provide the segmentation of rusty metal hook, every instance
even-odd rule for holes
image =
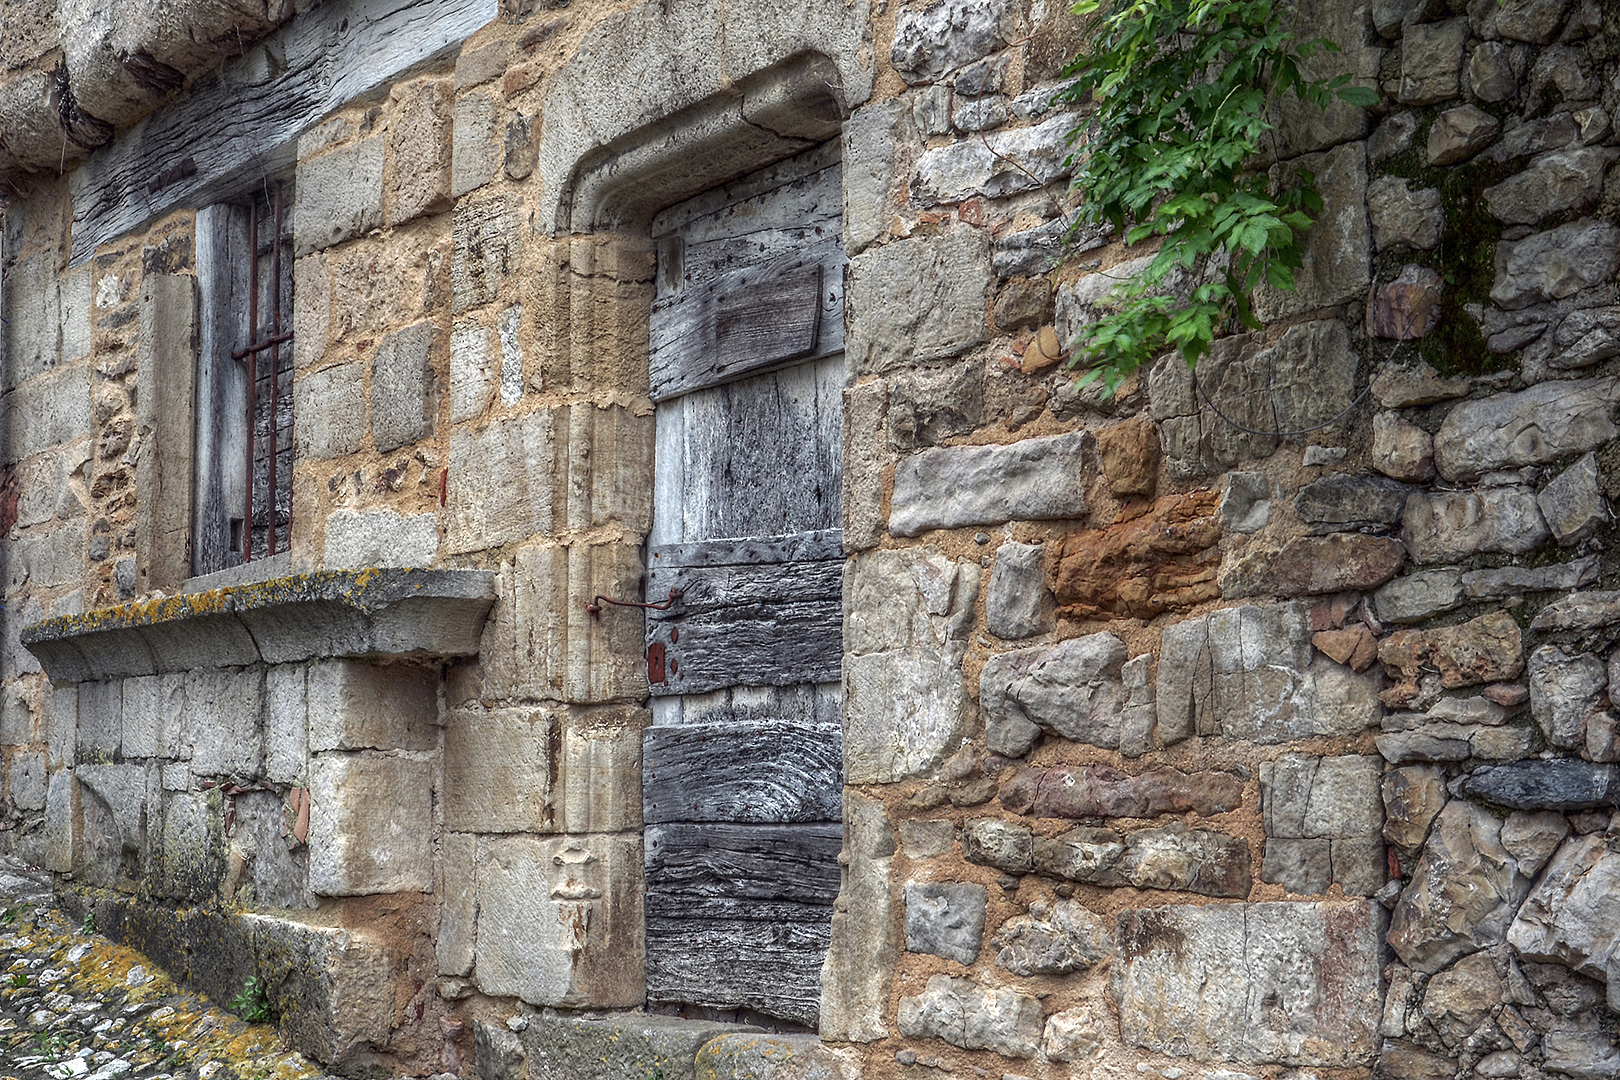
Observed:
[[[655,603],[648,603],[619,600],[602,595],[595,596],[591,602],[585,605],[585,609],[595,618],[599,618],[604,604],[623,607],[637,608],[661,611],[667,610],[684,595],[684,591],[678,588],[671,588],[666,601]]]

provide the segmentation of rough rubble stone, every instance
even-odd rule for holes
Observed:
[[[1611,515],[1600,484],[1598,464],[1594,453],[1588,452],[1560,474],[1537,496],[1538,505],[1555,540],[1562,546],[1571,546],[1584,540],[1610,519]]]
[[[1294,603],[1228,608],[1166,627],[1162,633],[1156,692],[1159,712],[1159,737],[1167,745],[1196,734],[1271,743],[1317,735],[1354,733],[1379,722],[1376,677],[1356,674],[1324,657],[1313,657],[1308,604]]]
[[[1189,828],[1179,822],[1160,829],[1144,829],[1122,834],[1109,829],[1079,828],[1050,839],[1038,836],[1034,842],[1034,862],[1036,873],[1084,883],[1105,886],[1192,892],[1217,897],[1240,898],[1248,895],[1252,885],[1248,842],[1216,831]]]
[[[1616,355],[1620,355],[1620,306],[1573,311],[1560,323],[1554,337],[1554,342],[1558,347],[1549,359],[1551,366],[1561,369],[1576,369],[1586,367]]]
[[[1380,477],[1345,473],[1333,473],[1306,484],[1295,498],[1295,509],[1302,520],[1309,524],[1313,533],[1375,529],[1398,523],[1409,491],[1406,485]]]
[[[1112,1036],[1114,1022],[1102,1002],[1092,1002],[1055,1013],[1047,1019],[1041,1052],[1050,1060],[1064,1062],[1083,1062],[1100,1057]]]
[[[1035,1058],[1044,1029],[1044,1017],[1039,999],[1012,990],[988,988],[972,980],[938,975],[929,978],[926,990],[920,996],[900,998],[896,1020],[901,1034],[909,1038],[940,1038],[951,1045],[970,1050],[988,1049],[1008,1058]]]
[[[848,358],[853,370],[862,373],[876,373],[911,364],[952,357],[987,339],[984,287],[990,275],[988,244],[984,230],[958,225],[932,237],[914,237],[871,248],[855,257],[849,266],[847,289]]]
[[[1427,105],[1459,97],[1465,46],[1469,36],[1468,19],[1456,18],[1433,23],[1420,23],[1406,26],[1401,43],[1401,69],[1397,100],[1404,104]]]
[[[1415,111],[1402,111],[1390,114],[1381,121],[1368,140],[1367,147],[1369,162],[1377,165],[1410,149],[1419,126],[1419,118]]]
[[[1373,607],[1381,621],[1397,624],[1419,622],[1433,615],[1458,608],[1463,602],[1462,572],[1447,568],[1416,572],[1396,578],[1377,590],[1373,597]]]
[[[933,448],[904,459],[896,472],[889,531],[895,536],[915,536],[931,529],[1003,523],[1010,520],[1082,517],[1085,511],[1083,491],[1077,480],[1086,432],[1024,440],[1007,446]]]
[[[1227,474],[1227,487],[1219,503],[1220,525],[1225,531],[1242,534],[1257,532],[1269,523],[1272,503],[1270,482],[1264,473],[1239,471]]]
[[[1417,694],[1417,681],[1425,667],[1438,670],[1442,686],[1448,689],[1517,678],[1524,668],[1520,630],[1508,612],[1496,611],[1458,625],[1427,630],[1402,630],[1389,635],[1380,644],[1380,659],[1399,683],[1383,695],[1385,702],[1392,705],[1409,703]]]
[[[1620,229],[1608,222],[1588,219],[1567,224],[1517,241],[1503,241],[1498,244],[1495,282],[1489,297],[1506,310],[1518,310],[1535,303],[1566,298],[1586,288],[1610,280],[1620,266]]]
[[[1552,631],[1571,630],[1592,630],[1620,621],[1620,591],[1586,591],[1571,594],[1549,603],[1538,612],[1531,622],[1531,629]]]
[[[1463,784],[1463,794],[1500,806],[1517,810],[1577,810],[1615,805],[1620,792],[1620,772],[1615,766],[1568,759],[1522,761],[1477,769]]]
[[[1363,295],[1371,279],[1371,229],[1366,211],[1367,169],[1365,146],[1360,142],[1350,142],[1325,152],[1302,156],[1289,165],[1312,171],[1324,206],[1301,244],[1301,266],[1295,271],[1296,291],[1282,291],[1263,285],[1255,294],[1255,315],[1265,323],[1349,301]],[[1298,430],[1278,414],[1274,430]]]
[[[1202,1061],[1345,1067],[1370,1064],[1376,1056],[1384,912],[1369,901],[1326,901],[1315,903],[1273,903],[1162,907],[1124,911],[1117,916],[1118,952],[1110,973],[1110,993],[1119,1010],[1121,1038],[1127,1045]],[[1297,978],[1299,971],[1333,972],[1331,987],[1318,978]]]
[[[1508,926],[1531,885],[1500,841],[1501,822],[1486,809],[1461,800],[1453,800],[1438,814],[1419,861],[1393,912],[1387,940],[1403,963],[1417,971],[1433,974],[1469,953],[1504,942]]]
[[[1312,646],[1338,663],[1348,666],[1358,672],[1366,670],[1377,658],[1377,640],[1363,622],[1339,630],[1319,631],[1312,635]]]
[[[1159,497],[1140,515],[1102,529],[1074,533],[1065,538],[1060,546],[1054,592],[1065,611],[1082,618],[1101,618],[1124,615],[1145,619],[1177,607],[1187,607],[1219,596],[1217,543],[1222,529],[1217,515],[1217,494],[1211,490]]]
[[[1213,771],[1186,774],[1166,766],[1132,776],[1108,765],[1022,767],[1001,787],[1000,804],[1010,812],[1035,816],[1071,818],[1108,817],[1148,818],[1160,815],[1192,812],[1204,817],[1226,812],[1242,804],[1243,781],[1233,773]]]
[[[1601,833],[1568,838],[1560,847],[1509,928],[1507,940],[1528,960],[1558,963],[1597,979],[1608,981],[1610,1003],[1620,999],[1620,966],[1614,966],[1610,958],[1620,940],[1620,855],[1612,852]]]
[[[1070,150],[1067,137],[1077,122],[1071,114],[1061,113],[1035,126],[997,131],[981,138],[961,139],[922,153],[910,185],[911,202],[918,206],[958,203],[974,197],[1001,198],[1045,186],[1067,177]]]
[[[1467,378],[1445,378],[1425,362],[1411,365],[1385,364],[1380,366],[1373,376],[1371,387],[1374,398],[1387,410],[1431,403],[1467,395],[1473,387]]]
[[[1531,711],[1550,745],[1565,749],[1575,749],[1585,746],[1587,718],[1607,704],[1607,665],[1592,654],[1569,655],[1559,646],[1545,645],[1535,650],[1529,658],[1529,679]]]
[[[1100,469],[1111,493],[1117,496],[1134,495],[1152,495],[1156,486],[1160,452],[1157,428],[1146,419],[1133,419],[1096,431]]]
[[[1434,187],[1412,191],[1405,179],[1384,175],[1368,185],[1368,204],[1374,244],[1380,253],[1413,249],[1426,250],[1434,247],[1439,241],[1443,224],[1440,191]]]
[[[844,772],[848,783],[887,783],[934,768],[959,742],[970,713],[961,667],[978,593],[981,570],[977,562],[952,560],[927,547],[919,549],[873,552],[856,559],[849,573],[844,669],[845,703]]]
[[[1493,6],[1478,5],[1470,10],[1470,16],[1477,33],[1488,38],[1500,37],[1513,41],[1547,44],[1554,40],[1563,24],[1570,0],[1504,0]]]
[[[1586,557],[1566,563],[1539,567],[1508,567],[1467,571],[1463,573],[1461,580],[1465,596],[1471,599],[1494,599],[1539,591],[1568,592],[1596,582],[1598,575],[1597,557]]]
[[[895,68],[909,84],[926,84],[936,82],[946,73],[960,68],[1004,47],[1009,41],[1016,12],[1005,0],[987,3],[976,3],[969,0],[943,0],[920,10],[902,11],[896,21],[891,60]]]
[[[1007,542],[997,549],[985,601],[987,627],[992,634],[1009,640],[1026,638],[1052,629],[1055,603],[1045,584],[1043,567],[1045,546]]]
[[[1408,765],[1388,770],[1381,782],[1381,791],[1385,812],[1382,835],[1388,842],[1408,851],[1415,851],[1425,840],[1430,824],[1446,803],[1445,774],[1441,768],[1431,765]]]
[[[1515,51],[1513,47],[1497,41],[1486,41],[1478,44],[1471,53],[1466,71],[1468,86],[1474,97],[1487,103],[1497,103],[1511,98],[1518,92],[1519,84],[1513,61]]]
[[[1545,1066],[1547,1070],[1578,1080],[1609,1080],[1620,1073],[1620,1049],[1610,1037],[1598,1031],[1554,1030],[1544,1035],[1542,1047]]]
[[[992,944],[997,950],[996,965],[1017,975],[1064,975],[1086,970],[1112,955],[1115,944],[1104,920],[1073,900],[1061,900],[1050,906],[1041,902],[1031,905],[1029,915],[1016,916],[1004,922],[992,938]]]
[[[1573,454],[1591,451],[1620,434],[1613,420],[1617,381],[1606,379],[1544,382],[1519,393],[1501,394],[1460,404],[1449,413],[1435,439],[1436,464],[1441,475],[1450,480],[1472,480],[1490,471],[1545,463]],[[1620,243],[1620,229],[1614,238]]]
[[[1491,143],[1501,129],[1500,120],[1470,104],[1442,112],[1434,121],[1427,137],[1426,152],[1429,166],[1447,166],[1460,163],[1472,157]]]
[[[891,442],[900,449],[908,450],[939,444],[951,436],[965,434],[982,425],[984,420],[983,365],[970,361],[938,369],[923,369],[898,374],[889,385],[889,433]]]
[[[1534,877],[1568,835],[1570,830],[1568,821],[1562,814],[1551,811],[1513,811],[1503,822],[1501,838],[1504,847],[1518,862],[1521,872],[1527,876]]]
[[[1415,563],[1428,564],[1457,561],[1484,552],[1523,554],[1533,550],[1547,540],[1550,534],[1534,494],[1510,488],[1488,488],[1474,491],[1415,491],[1409,498],[1403,514],[1402,542]]]
[[[1220,577],[1221,594],[1226,597],[1274,596],[1283,597],[1375,589],[1391,579],[1405,561],[1406,552],[1400,542],[1391,538],[1340,533],[1325,536],[1297,538],[1286,542],[1280,549],[1256,548],[1224,564]]]
[[[1068,640],[1054,645],[997,654],[986,663],[980,679],[980,707],[985,722],[987,744],[993,752],[1010,757],[1023,757],[1043,730],[1063,738],[1117,750],[1120,743],[1122,715],[1130,699],[1121,679],[1121,667],[1128,656],[1124,644],[1112,634],[1102,633]]]
[[[1497,972],[1495,962],[1488,953],[1480,952],[1464,958],[1431,978],[1425,989],[1422,1006],[1422,1014],[1434,1027],[1440,1039],[1447,1047],[1455,1049],[1485,1021],[1505,997],[1506,987]]]
[[[1033,867],[1033,833],[1030,827],[1000,820],[987,818],[969,820],[964,824],[962,838],[963,858],[970,863],[995,867],[1010,873],[1029,873]]]
[[[1438,273],[1430,268],[1409,263],[1392,282],[1373,284],[1368,296],[1365,324],[1369,336],[1390,340],[1416,340],[1426,337],[1435,330],[1439,323],[1445,283]]]
[[[1527,156],[1562,149],[1581,141],[1579,127],[1571,113],[1566,112],[1539,119],[1513,123],[1506,128],[1501,139],[1486,157],[1494,163],[1508,163]]]
[[[1605,171],[1615,158],[1615,151],[1607,148],[1588,147],[1550,153],[1535,160],[1531,167],[1484,191],[1483,196],[1492,214],[1504,223],[1531,225],[1558,213],[1589,211],[1601,197]]]
[[[968,883],[926,883],[908,882],[904,889],[906,912],[905,930],[907,951],[944,957],[965,965],[972,965],[980,952],[984,928],[987,894],[986,886]]]

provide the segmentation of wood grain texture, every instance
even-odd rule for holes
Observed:
[[[680,822],[802,823],[841,821],[842,752],[841,725],[774,719],[648,728],[643,731],[643,820],[649,824]]]
[[[780,537],[738,538],[658,546],[648,551],[651,565],[691,567],[776,564],[802,560],[842,559],[842,529],[835,528]]]
[[[674,589],[683,594],[667,612],[648,611],[647,645],[663,642],[666,656],[666,681],[650,685],[652,695],[698,693],[736,685],[780,685],[837,680],[842,658],[842,559],[759,566],[657,567],[647,573],[647,596],[666,597]]]
[[[242,344],[241,333],[247,322],[248,265],[248,214],[244,208],[220,203],[197,212],[196,255],[201,331],[195,384],[197,389],[193,553],[193,574],[202,575],[240,564],[240,553],[230,551],[230,518],[241,516],[245,505],[245,431],[247,384],[245,367],[231,358],[231,352]]]
[[[298,135],[338,107],[389,82],[456,45],[497,16],[499,0],[338,0],[313,8],[218,73],[199,80],[177,100],[90,157],[69,179],[73,205],[72,262],[79,265],[101,245],[178,207],[206,205],[293,164]]]
[[[839,891],[840,878],[837,857],[842,845],[840,824],[757,825],[722,823],[667,823],[646,828],[646,882],[649,893],[728,899],[781,900],[813,904],[831,904]]]
[[[830,944],[831,906],[752,901],[694,900],[651,893],[646,899],[648,1002],[680,1002],[719,1008],[744,1007],[814,1027],[818,1018],[821,967]]]

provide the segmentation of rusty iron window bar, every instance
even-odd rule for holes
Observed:
[[[242,562],[252,561],[255,512],[255,433],[259,410],[258,403],[259,365],[262,356],[268,362],[268,396],[266,504],[266,555],[277,555],[278,511],[280,488],[277,465],[281,450],[278,417],[281,371],[280,360],[281,348],[293,339],[292,331],[283,331],[282,288],[283,279],[282,248],[284,217],[283,190],[277,183],[272,196],[273,226],[270,235],[271,260],[269,317],[266,326],[260,326],[259,199],[251,200],[249,211],[249,271],[247,344],[231,353],[233,360],[247,364],[247,387],[245,469],[245,504],[242,522]],[[290,541],[291,475],[287,477],[289,545]]]

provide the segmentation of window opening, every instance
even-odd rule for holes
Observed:
[[[249,259],[248,320],[248,344],[232,352],[233,359],[247,363],[245,521],[252,525],[242,532],[240,549],[243,563],[253,559],[253,535],[263,517],[268,556],[276,555],[283,514],[279,464],[282,451],[278,418],[280,393],[280,346],[291,341],[292,333],[282,331],[282,279],[283,192],[278,183],[273,190],[273,225],[271,236],[270,312],[267,325],[260,326],[260,254],[258,250],[260,204],[257,199],[249,206],[249,236],[255,239],[253,254]],[[263,514],[255,514],[256,490],[264,491]],[[260,358],[267,360],[266,385],[261,392]],[[290,520],[290,471],[289,467],[285,516]],[[265,438],[256,439],[262,419]],[[264,466],[262,485],[259,466],[262,458]],[[267,398],[267,407],[261,410],[260,403]]]

